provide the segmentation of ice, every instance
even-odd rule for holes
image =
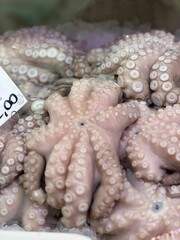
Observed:
[[[68,228],[61,224],[56,228],[57,231],[62,232],[72,233],[79,234],[90,237],[93,240],[100,240],[100,238],[98,238],[95,232],[86,224],[84,227],[80,228]]]
[[[19,223],[13,223],[6,225],[7,224],[1,225],[0,226],[0,230],[13,231],[24,231],[24,229],[17,224]]]
[[[83,235],[89,237],[93,240],[100,240],[97,236],[95,232],[86,224],[83,228],[77,229],[79,228],[68,228],[61,224],[60,223],[57,227],[50,232],[56,232],[67,233],[71,233]],[[6,225],[0,225],[0,230],[11,231],[26,231],[21,227],[19,226],[17,222],[13,222],[13,223]]]

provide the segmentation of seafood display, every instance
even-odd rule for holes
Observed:
[[[180,60],[180,44],[172,34],[161,31],[156,31],[127,35],[110,44],[100,48],[95,48],[85,51],[57,31],[46,27],[34,27],[12,32],[6,32],[0,39],[0,65],[24,94],[28,100],[28,106],[21,111],[17,118],[12,118],[0,128],[0,224],[7,224],[13,221],[18,221],[24,229],[36,231],[51,230],[60,222],[67,227],[82,228],[86,223],[95,231],[100,239],[115,240],[178,240],[180,236],[180,72],[179,68]]]

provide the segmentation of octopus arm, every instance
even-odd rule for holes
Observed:
[[[13,136],[9,134],[7,141],[5,144],[5,148],[2,155],[2,160],[0,168],[0,187],[3,187],[10,183],[22,172],[23,168],[23,162],[25,155],[25,149],[23,146],[24,142],[21,136]]]
[[[22,224],[25,230],[30,231],[41,231],[50,229],[46,221],[46,218],[48,214],[48,207],[46,204],[42,204],[40,205],[28,199],[26,199],[24,204],[24,208],[22,212]]]
[[[177,134],[179,126],[175,123],[167,124],[159,124],[158,126],[154,126],[150,128],[144,128],[143,131],[136,135],[131,138],[126,149],[128,155],[128,159],[130,162],[132,167],[135,171],[137,177],[143,178],[149,181],[160,181],[165,174],[166,169],[178,171],[176,170],[180,168],[179,157],[179,150],[178,143],[179,135]],[[167,134],[164,135],[164,129],[166,129]]]
[[[141,128],[144,123],[150,116],[155,110],[152,109],[147,106],[146,102],[140,101],[142,102],[138,102],[138,101],[136,102],[139,109],[139,116],[137,120],[138,121],[136,121],[123,131],[122,136],[120,141],[119,150],[119,155],[122,163],[126,165],[128,163],[125,161],[126,153],[126,148],[129,141],[134,135],[139,133],[141,130]]]
[[[63,137],[67,132],[69,130],[63,125],[65,124],[60,124],[57,126],[55,126],[50,123],[48,125],[44,125],[42,126],[38,129],[34,129],[31,133],[27,135],[26,140],[26,145],[28,149],[33,150],[41,154],[47,158],[49,155],[51,151],[51,150],[58,141],[58,139]]]
[[[119,82],[121,87],[125,93],[127,98],[138,99],[146,100],[149,99],[150,95],[149,86],[149,70],[152,65],[156,59],[160,56],[160,52],[159,48],[158,51],[148,47],[147,49],[143,48],[139,49],[136,53],[129,56],[126,60],[121,63],[121,66],[119,70],[124,69],[118,78],[118,82]],[[148,64],[144,65],[145,61]],[[141,45],[143,45],[142,42]]]
[[[64,198],[65,204],[62,209],[63,216],[61,220],[66,226],[70,227],[74,226],[79,227],[83,226],[87,220],[87,214],[92,200],[93,190],[93,186],[95,169],[94,154],[91,146],[90,145],[90,141],[87,133],[81,131],[78,143],[75,146],[74,152],[71,159],[71,162],[68,168],[68,172],[66,182],[66,188]]]
[[[164,54],[160,56],[156,62],[153,65],[150,71],[150,89],[155,93],[152,93],[151,98],[154,104],[160,107],[163,106],[172,105],[176,103],[180,103],[180,97],[179,99],[180,91],[180,86],[179,81],[180,71],[179,67],[180,61],[180,56],[176,49],[167,50]]]
[[[22,29],[16,32],[10,36],[4,44],[7,49],[11,47],[12,51],[11,51],[14,58],[18,58],[25,62],[31,62],[36,66],[40,66],[51,70],[59,73],[64,76],[69,76],[73,61],[74,54],[81,53],[73,46],[72,42],[68,41],[65,36],[64,36],[55,30],[43,27],[34,27],[32,28]],[[68,69],[65,72],[64,69]]]
[[[21,117],[13,127],[13,134],[17,135],[21,134],[24,136],[25,136],[29,133],[35,128],[37,128],[43,125],[45,125],[48,117],[46,112],[43,110],[38,110],[38,106],[39,100],[36,100],[38,101],[34,101],[31,105],[31,109],[29,110],[34,111],[34,112],[29,115],[25,117]]]
[[[76,144],[77,137],[76,135],[69,133],[68,135],[63,137],[54,147],[47,161],[47,163],[45,173],[45,180],[46,188],[45,188],[47,195],[47,201],[49,205],[55,208],[60,209],[61,209],[64,204],[64,200],[65,186],[68,169],[71,159],[74,148],[75,142]]]
[[[22,201],[22,200],[24,196],[23,190],[21,186],[19,186],[18,181],[14,181],[6,187],[0,190],[0,224],[2,224],[6,223],[11,220],[14,220],[19,219],[21,213]]]
[[[46,68],[38,67],[32,64],[32,62],[28,63],[28,62],[19,61],[18,62],[16,58],[13,60],[11,60],[11,67],[10,65],[7,69],[8,74],[13,75],[13,79],[17,79],[14,81],[24,87],[22,88],[25,93],[30,93],[26,87],[28,86],[28,82],[30,82],[34,85],[41,86],[44,84],[48,84],[53,82],[54,81],[58,78],[58,75],[52,72]],[[15,70],[13,69],[18,69],[18,71],[14,72]]]
[[[66,123],[69,119],[69,116],[66,115],[66,112],[69,112],[71,116],[71,112],[72,112],[71,106],[67,99],[69,98],[65,97],[62,97],[58,92],[54,92],[56,93],[51,94],[45,102],[44,107],[45,110],[49,113],[50,117],[50,121],[54,123],[52,124],[58,124],[59,117],[60,119],[61,117],[61,121],[65,121]]]
[[[112,144],[110,140],[111,139],[104,138],[104,136],[96,130],[93,130],[90,135],[91,137],[91,143],[94,150],[97,164],[98,171],[100,172],[101,178],[101,183],[100,185],[96,191],[93,202],[91,208],[91,214],[92,218],[97,218],[104,215],[108,211],[110,211],[113,206],[115,202],[119,197],[119,193],[121,188],[122,176],[122,170],[119,162],[119,158],[116,150]]]
[[[79,114],[79,111],[84,112],[89,114],[89,116],[92,116],[102,110],[108,106],[113,106],[117,104],[118,103],[118,99],[121,92],[121,91],[118,85],[111,81],[104,81],[103,83],[97,80],[91,79],[92,78],[88,79],[83,79],[83,81],[76,81],[73,85],[71,91],[69,95],[69,100],[73,110]]]
[[[2,163],[3,159],[3,152],[5,148],[8,137],[8,134],[6,132],[2,131],[0,133],[0,165]],[[1,183],[1,179],[0,181]]]
[[[46,199],[46,195],[41,187],[42,176],[44,171],[45,165],[45,161],[43,157],[39,154],[33,151],[32,151],[28,153],[24,160],[24,174],[20,176],[20,182],[23,186],[25,190],[26,195],[32,200],[38,203],[38,204],[42,204],[44,203]]]
[[[125,129],[138,119],[139,115],[139,110],[137,106],[135,101],[133,102],[134,101],[126,103],[119,104],[115,107],[110,107],[106,110],[95,115],[94,120],[93,118],[93,123],[95,123],[101,127],[105,130],[114,131],[119,132],[118,136],[121,137],[121,135],[124,130]]]

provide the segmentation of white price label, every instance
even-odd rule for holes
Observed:
[[[27,100],[20,90],[18,88],[7,74],[3,69],[4,68],[0,67],[0,126],[2,125],[9,119],[18,111],[27,103]]]

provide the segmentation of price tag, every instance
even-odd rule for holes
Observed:
[[[0,67],[0,126],[1,126],[24,106],[27,102],[27,100],[20,90],[18,88],[7,74],[3,69],[4,68]]]

